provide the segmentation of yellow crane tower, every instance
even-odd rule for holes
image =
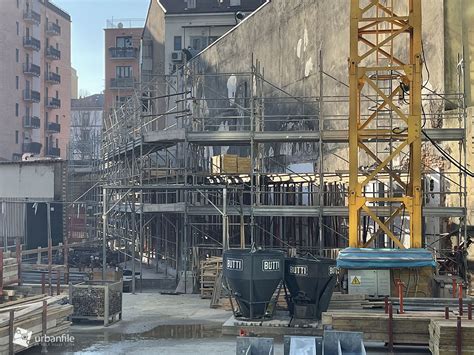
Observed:
[[[350,77],[349,159],[350,169],[349,194],[349,246],[357,248],[369,247],[374,239],[381,235],[386,235],[397,248],[405,248],[393,227],[396,217],[406,215],[409,219],[410,248],[422,248],[422,191],[421,168],[422,100],[422,70],[423,64],[421,0],[351,0],[349,73]],[[381,196],[368,188],[372,182],[379,181],[382,174],[389,177],[392,188]],[[368,240],[362,241],[362,214],[369,216],[378,227]],[[377,207],[382,206],[389,207],[390,215],[384,219],[377,215]],[[401,156],[408,157],[408,170],[400,168]],[[361,170],[361,163],[369,165],[367,169]]]

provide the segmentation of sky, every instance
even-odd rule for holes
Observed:
[[[83,96],[101,93],[104,89],[104,30],[107,20],[112,19],[138,19],[145,20],[150,0],[52,0],[53,3],[71,15],[72,66],[76,69],[79,79],[79,95]]]

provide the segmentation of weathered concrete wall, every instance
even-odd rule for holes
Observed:
[[[152,59],[152,74],[163,74],[165,71],[165,14],[163,9],[158,2],[154,0],[150,0],[150,3],[147,18],[144,29],[143,36],[143,41],[151,41],[152,45],[152,51],[151,55]]]
[[[203,52],[191,62],[196,71],[206,73],[222,72],[227,73],[247,72],[251,69],[252,59],[260,61],[266,79],[295,96],[319,96],[320,84],[319,61],[319,51],[322,53],[324,71],[338,80],[334,80],[325,75],[323,83],[323,96],[348,95],[348,72],[347,59],[349,55],[349,19],[350,3],[345,0],[302,0],[296,1],[272,0]],[[423,0],[423,38],[426,61],[430,72],[428,87],[437,92],[444,92],[444,29],[442,25],[444,16],[444,0]],[[347,121],[343,117],[348,114],[348,100],[344,103],[326,103],[323,112],[327,121],[338,115],[342,116],[335,124],[325,124],[327,130],[336,127],[347,128]],[[333,155],[328,155],[326,171],[348,170],[347,160],[335,159]],[[343,157],[348,146],[340,145],[326,145],[325,149]],[[211,87],[218,88],[227,95],[224,82]],[[424,81],[428,76],[427,71],[424,71]],[[313,154],[311,158],[315,159],[317,154]]]
[[[31,200],[38,199],[45,199],[52,200],[58,197],[58,193],[62,187],[61,178],[61,164],[57,163],[46,163],[42,164],[34,162],[35,163],[10,163],[0,164],[0,198],[15,198],[20,199],[27,198]]]
[[[217,42],[199,55],[195,60],[201,62],[202,68],[208,71],[230,72],[249,71],[252,55],[260,61],[265,71],[265,77],[273,83],[295,95],[308,96],[319,94],[319,81],[318,64],[319,50],[322,51],[325,71],[344,82],[348,83],[347,59],[349,55],[349,16],[350,4],[345,0],[302,0],[296,1],[272,0]],[[442,25],[444,16],[443,0],[423,0],[423,38],[427,61],[430,69],[430,82],[433,87],[442,90],[444,82],[443,72],[444,58],[444,30]],[[325,94],[337,93],[345,90],[334,83],[325,87]]]
[[[474,2],[470,0],[450,0],[445,2],[445,17],[444,21],[445,33],[445,48],[446,52],[445,61],[445,83],[447,92],[458,92],[458,81],[457,74],[460,58],[464,57],[465,82],[467,105],[471,106],[474,100],[474,82],[470,79],[474,77],[474,58],[472,55],[474,47],[473,45],[474,31]]]

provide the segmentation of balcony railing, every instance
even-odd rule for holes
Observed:
[[[41,96],[40,92],[32,90],[25,89],[24,91],[23,89],[23,97],[25,101],[32,102],[36,102],[36,103],[40,102],[41,98]]]
[[[46,81],[50,83],[57,84],[59,84],[61,81],[61,77],[59,74],[52,72],[47,72],[45,78]]]
[[[40,123],[40,119],[39,117],[31,116],[24,116],[23,119],[23,127],[26,128],[31,128],[36,129],[40,128],[41,124]]]
[[[32,142],[28,143],[23,143],[22,147],[23,153],[29,153],[36,154],[40,154],[42,146],[42,144],[35,142]]]
[[[47,155],[49,156],[56,157],[60,157],[60,148],[58,148],[50,147],[48,150]]]
[[[59,60],[61,57],[61,51],[51,46],[47,47],[49,48],[46,48],[45,54],[48,59],[55,60]]]
[[[46,25],[46,34],[50,36],[54,36],[62,34],[61,33],[61,27],[56,23],[52,22],[48,22]]]
[[[47,128],[48,133],[60,133],[61,129],[61,125],[58,123],[52,122],[48,122],[47,127]]]
[[[113,89],[132,88],[134,87],[134,82],[135,82],[134,78],[130,77],[131,78],[112,78],[111,80],[110,87]]]
[[[26,75],[32,76],[39,77],[41,72],[40,66],[30,63],[24,63],[23,66],[23,73]]]
[[[46,107],[49,108],[56,109],[54,108],[59,108],[61,107],[61,103],[60,99],[53,97],[48,97],[50,98],[46,98]]]
[[[23,39],[23,44],[24,48],[33,50],[38,51],[41,49],[41,44],[40,40],[30,36],[25,36]]]
[[[112,59],[136,59],[138,56],[138,48],[132,47],[111,47],[110,49],[109,47],[109,52]]]
[[[30,10],[25,10],[23,16],[24,20],[29,23],[39,25],[41,22],[41,15],[38,13],[34,11],[29,9]]]

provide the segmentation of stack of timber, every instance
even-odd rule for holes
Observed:
[[[389,315],[384,313],[356,312],[340,311],[323,312],[322,322],[325,327],[330,327],[335,330],[343,331],[364,332],[364,341],[382,342],[389,343]],[[403,314],[394,314],[392,323],[393,335],[393,342],[397,344],[409,344],[428,345],[430,340],[429,325],[432,319],[443,319],[445,313],[441,312],[415,312]]]
[[[457,322],[456,318],[451,320],[433,320],[430,322],[429,329],[430,336],[429,347],[433,355],[456,355],[457,333]],[[462,354],[474,354],[474,322],[472,321],[463,320],[461,324],[461,342]]]
[[[2,272],[3,277],[2,278],[3,286],[10,285],[18,282],[18,266],[17,259],[15,258],[5,257],[7,258],[3,258],[3,274]]]
[[[374,303],[369,301],[368,296],[364,295],[355,295],[343,294],[339,292],[334,292],[331,298],[328,310],[351,309],[365,309],[372,308],[376,305]]]
[[[251,170],[251,161],[250,157],[238,157],[237,159],[237,163],[238,173],[241,174],[250,174]]]
[[[72,313],[73,307],[66,303],[67,297],[63,296],[55,296],[37,295],[18,299],[14,301],[6,303],[0,305],[0,355],[11,353],[12,348],[14,353],[26,350],[23,346],[17,345],[13,343],[13,337],[18,328],[33,332],[28,347],[39,346],[41,335],[58,336],[69,333],[70,323],[67,319]]]
[[[200,262],[200,284],[201,298],[206,299],[211,299],[216,281],[220,271],[222,270],[222,257],[212,257]]]
[[[224,155],[212,156],[212,174],[238,174],[238,156],[231,154],[222,154]]]

